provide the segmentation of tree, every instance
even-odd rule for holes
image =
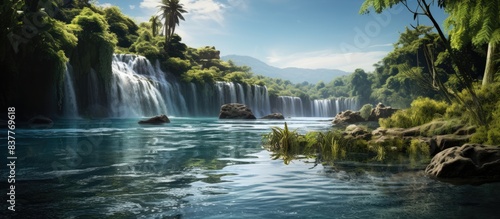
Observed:
[[[475,45],[489,44],[488,48],[485,73],[483,81],[483,85],[487,85],[493,81],[494,75],[498,69],[498,65],[494,63],[495,61],[495,56],[498,52],[497,45],[500,41],[500,2],[496,0],[438,0],[438,5],[450,15],[446,20],[446,26],[450,29],[451,39],[451,43],[444,34],[439,25],[430,11],[430,5],[435,2],[433,0],[429,3],[425,0],[417,0],[418,7],[416,10],[410,9],[407,0],[365,0],[360,10],[360,13],[368,13],[372,6],[376,13],[380,13],[385,9],[398,4],[403,4],[409,11],[413,13],[415,19],[420,15],[428,17],[431,21],[438,32],[441,39],[444,43],[459,71],[457,76],[460,82],[468,88],[467,83],[472,80],[469,74],[465,73],[466,69],[465,63],[458,58],[458,55],[453,53],[453,48],[459,48],[471,41]]]
[[[358,96],[360,100],[361,103],[368,103],[371,92],[371,86],[372,82],[368,79],[368,74],[362,69],[356,69],[354,73],[351,76],[352,96]]]
[[[182,14],[183,13],[187,13],[187,12],[183,7],[183,5],[179,3],[179,0],[162,0],[162,2],[159,7],[160,12],[162,17],[163,20],[164,18],[165,41],[165,50],[167,50],[169,43],[169,42],[174,34],[176,25],[179,25],[180,19],[185,20]]]
[[[499,51],[497,47],[500,40],[500,2],[496,0],[464,0],[458,1],[444,0],[440,0],[439,5],[445,9],[449,16],[445,21],[445,25],[450,31],[452,48],[461,48],[470,42],[477,46],[488,44],[486,63],[482,84],[486,86],[494,81],[494,75],[498,70],[498,64],[495,63],[495,56],[497,56]]]
[[[360,10],[360,13],[368,13],[372,7],[377,13],[381,13],[384,9],[392,7],[398,4],[402,4],[413,14],[415,19],[421,16],[425,16],[429,18],[435,28],[438,32],[439,36],[450,56],[457,70],[453,72],[460,86],[465,88],[470,93],[473,100],[471,105],[463,100],[458,96],[458,90],[452,88],[454,94],[446,94],[452,96],[453,95],[455,99],[464,104],[468,111],[472,112],[475,116],[478,123],[482,125],[487,125],[486,120],[485,121],[487,112],[483,112],[482,104],[476,94],[472,86],[474,79],[471,74],[466,62],[461,59],[459,54],[453,49],[450,42],[442,30],[431,12],[430,8],[434,0],[429,3],[425,0],[416,0],[417,8],[412,10],[407,0],[365,0]],[[451,0],[439,0],[438,2],[439,6],[444,7],[446,11],[452,9],[446,9]],[[499,21],[498,13],[496,17],[485,17],[485,19],[492,19],[494,23]],[[486,8],[496,7],[494,6],[499,4],[497,0],[495,4],[487,4]],[[472,35],[477,35],[479,30],[466,30],[472,32]],[[467,0],[458,0],[455,2],[470,2]],[[478,12],[469,11],[464,14],[472,13],[473,14]],[[465,31],[465,29],[459,29],[459,31]],[[455,25],[460,26],[457,22]],[[487,22],[484,24],[488,24],[491,22]],[[465,25],[461,27],[468,27]],[[483,6],[479,5],[478,8]]]
[[[154,37],[157,37],[155,36],[160,35],[163,25],[159,16],[154,15],[154,16],[151,17],[149,21],[151,22],[151,30]]]
[[[140,28],[131,19],[122,13],[118,7],[114,6],[110,7],[104,9],[105,17],[107,22],[109,26],[109,31],[113,32],[117,36],[118,42],[117,46],[127,48],[131,46],[138,36],[137,30]]]

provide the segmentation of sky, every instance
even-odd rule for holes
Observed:
[[[412,15],[404,6],[395,6],[381,14],[371,13],[363,15],[359,14],[359,8],[365,0],[179,0],[188,13],[184,14],[185,19],[176,29],[176,33],[182,37],[182,41],[187,45],[195,48],[207,46],[214,46],[221,51],[221,56],[228,55],[242,55],[254,57],[270,65],[281,68],[292,67],[316,69],[320,68],[335,69],[352,72],[359,67],[367,71],[373,71],[373,64],[377,63],[394,48],[393,44],[398,40],[400,33],[404,32],[406,27],[417,24]],[[124,14],[128,15],[138,23],[148,21],[151,16],[158,14],[157,6],[160,0],[99,0],[98,4],[103,7],[118,6]],[[440,8],[434,7],[432,11],[441,25],[446,15]],[[427,17],[421,17],[418,22],[427,25],[431,25]]]

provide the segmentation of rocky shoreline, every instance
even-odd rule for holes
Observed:
[[[439,180],[456,184],[480,184],[500,181],[500,146],[496,146],[476,144],[469,144],[472,134],[476,131],[476,127],[467,125],[452,121],[439,120],[415,127],[409,128],[383,128],[379,127],[370,132],[367,127],[367,122],[377,121],[381,118],[388,118],[398,110],[379,104],[371,113],[369,119],[365,119],[361,117],[360,112],[350,111],[345,111],[340,113],[333,119],[332,123],[341,127],[346,127],[342,134],[347,138],[352,138],[366,140],[368,145],[373,144],[383,145],[392,143],[396,139],[400,140],[409,145],[412,140],[417,140],[425,143],[428,147],[432,160],[425,170],[426,175]]]

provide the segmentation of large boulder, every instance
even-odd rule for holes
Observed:
[[[450,134],[446,135],[439,135],[432,137],[433,141],[435,141],[435,145],[430,148],[431,155],[434,155],[446,149],[457,146],[460,146],[470,141],[471,137],[471,135],[459,135]]]
[[[219,119],[256,119],[250,108],[243,104],[235,103],[229,103],[231,104],[226,104],[222,105],[220,110]]]
[[[391,116],[397,111],[399,110],[397,109],[393,109],[392,107],[388,106],[387,107],[381,103],[380,103],[373,109],[372,109],[371,113],[367,120],[370,121],[377,121],[381,118],[387,118]]]
[[[500,181],[500,146],[488,146],[476,144],[465,144],[461,146],[449,148],[441,152],[434,156],[430,163],[426,168],[425,172],[432,177],[445,181],[457,184],[480,184],[488,182]]]
[[[336,115],[336,116],[333,121],[333,123],[338,125],[343,124],[343,125],[348,124],[352,124],[360,122],[364,122],[365,120],[362,116],[361,118],[360,112],[350,111],[352,110],[346,110]]]
[[[150,118],[146,120],[142,120],[137,123],[141,124],[151,124],[155,125],[167,123],[170,123],[170,121],[168,117],[166,115],[162,114],[162,115],[155,116]]]
[[[267,115],[261,118],[262,119],[278,120],[283,120],[285,119],[283,115],[280,113],[273,113],[268,115]]]

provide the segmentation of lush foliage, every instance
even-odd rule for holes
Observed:
[[[119,47],[126,48],[130,47],[132,43],[136,40],[138,36],[137,32],[139,28],[133,20],[121,13],[118,7],[110,7],[104,9],[105,17],[107,22],[109,26],[109,31],[116,35],[118,41],[116,45]]]
[[[0,5],[0,47],[0,67],[3,71],[4,78],[2,82],[0,100],[3,107],[15,105],[18,114],[41,113],[53,111],[60,106],[62,95],[63,72],[70,53],[77,44],[77,39],[72,29],[62,22],[54,18],[58,13],[53,8],[53,2],[23,1],[12,0],[4,2]],[[31,89],[17,89],[26,85]],[[47,95],[47,91],[52,91],[51,95]]]
[[[366,120],[368,119],[370,115],[373,108],[372,104],[365,104],[365,106],[364,104],[360,110],[359,109],[360,113],[361,117],[362,117]]]
[[[293,159],[308,158],[316,158],[316,164],[323,163],[332,164],[336,161],[348,159],[351,160],[357,160],[365,162],[366,160],[386,162],[390,160],[399,159],[401,155],[406,154],[415,159],[417,157],[423,160],[429,159],[429,149],[428,144],[418,141],[407,142],[400,138],[394,138],[381,142],[368,141],[347,137],[344,132],[337,130],[332,130],[325,132],[309,132],[305,134],[301,134],[296,130],[290,130],[285,122],[284,128],[274,127],[270,133],[263,136],[263,143],[267,149],[273,152],[273,159],[283,159],[284,163],[289,164]]]
[[[164,26],[165,34],[165,50],[168,50],[168,44],[173,36],[174,36],[175,29],[177,25],[179,25],[180,20],[184,20],[182,13],[187,13],[187,12],[183,7],[183,5],[179,3],[179,0],[162,0],[162,2],[159,6],[159,10],[164,21],[163,28]],[[153,24],[154,27],[157,24]]]
[[[422,125],[431,121],[434,119],[443,117],[445,113],[448,106],[447,102],[438,101],[428,98],[418,98],[412,102],[410,108],[398,111],[389,118],[385,119],[380,119],[380,125],[385,128],[399,127],[404,128],[408,128],[417,126]]]
[[[479,127],[477,131],[473,136],[472,141],[478,143],[484,143],[496,145],[500,145],[500,82],[496,82],[486,87],[478,88],[477,96],[483,104],[481,110],[485,113],[487,126],[480,126],[475,119],[471,112],[464,112],[463,110],[464,106],[458,103],[454,103],[450,108],[447,113],[451,116],[456,116],[461,115],[461,117],[470,123],[474,125],[478,125]],[[469,93],[465,91],[460,94],[465,103],[470,103],[472,100]]]

